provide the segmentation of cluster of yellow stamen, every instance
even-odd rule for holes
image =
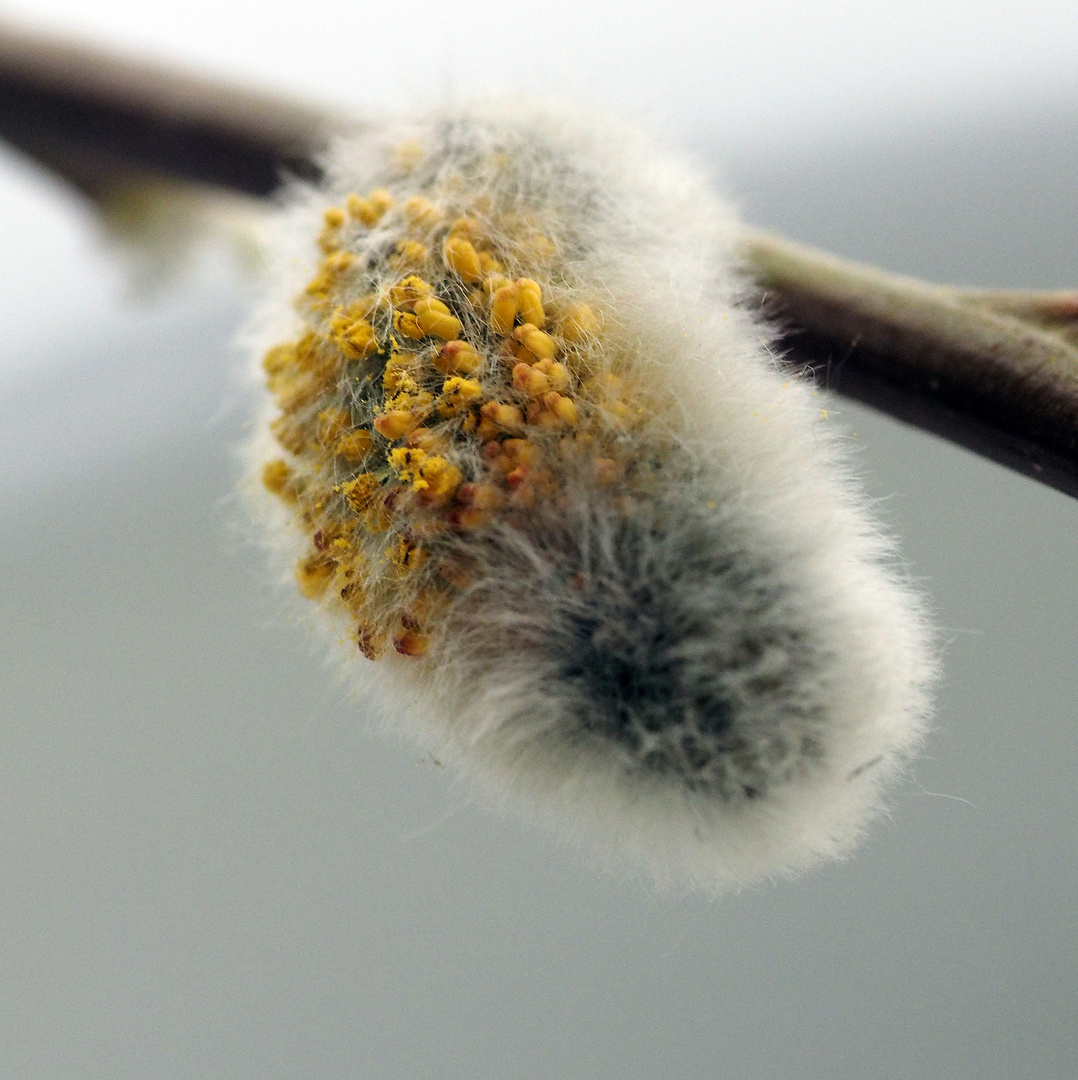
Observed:
[[[616,483],[625,472],[616,450],[616,428],[633,417],[614,376],[594,359],[601,354],[601,319],[593,306],[575,301],[558,274],[556,245],[527,219],[499,209],[483,194],[462,205],[459,184],[400,200],[383,187],[326,209],[318,242],[323,261],[296,301],[307,328],[297,340],[268,350],[263,367],[280,411],[271,428],[284,454],[263,466],[264,486],[292,507],[312,543],[295,570],[304,595],[347,610],[359,649],[373,660],[391,645],[402,655],[419,656],[427,649],[439,611],[471,580],[463,538],[501,516],[527,513],[542,499],[556,498],[567,471],[584,463],[596,483]],[[414,164],[421,157],[410,145],[397,156]]]

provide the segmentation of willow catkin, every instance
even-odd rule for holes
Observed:
[[[929,705],[931,639],[919,600],[890,563],[892,546],[875,525],[810,384],[783,369],[766,349],[770,331],[738,304],[742,285],[731,262],[737,221],[695,173],[640,135],[560,109],[474,106],[380,127],[333,150],[323,186],[297,192],[283,217],[279,281],[256,323],[261,373],[272,399],[254,451],[268,536],[337,642],[344,642],[369,703],[494,792],[551,821],[557,830],[607,856],[642,863],[657,879],[717,890],[845,852],[878,807],[881,787],[917,744]]]

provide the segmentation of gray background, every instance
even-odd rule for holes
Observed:
[[[0,1075],[24,1078],[648,1078],[1069,1078],[1078,1073],[1078,828],[1075,622],[1078,617],[1078,507],[1064,497],[846,403],[836,402],[870,483],[946,629],[946,673],[936,730],[892,810],[854,860],[718,902],[657,894],[631,880],[605,878],[531,829],[472,809],[450,775],[409,748],[372,735],[299,629],[278,615],[259,558],[236,528],[234,448],[244,416],[229,343],[246,301],[237,278],[216,264],[142,304],[71,302],[62,293],[12,304],[0,414]],[[1078,283],[1078,94],[982,113],[861,128],[794,147],[723,153],[702,134],[696,143],[739,195],[750,220],[903,271],[977,284],[1059,286]],[[2,177],[43,231],[64,218],[70,265],[108,277],[115,259],[93,251],[83,212],[7,158]]]

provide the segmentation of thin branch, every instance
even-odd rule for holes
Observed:
[[[0,137],[96,198],[104,188],[144,175],[194,181],[257,196],[272,195],[287,172],[317,179],[315,158],[330,133],[356,124],[354,120],[321,108],[301,106],[289,100],[150,63],[120,57],[108,51],[26,31],[9,23],[0,22]]]
[[[765,233],[750,233],[743,242],[744,262],[760,282],[762,303],[783,325],[787,362],[812,369],[827,387],[1078,497],[1078,292],[1046,293],[971,291],[927,284],[840,259]],[[142,180],[186,180],[259,197],[272,196],[288,174],[317,179],[319,155],[332,133],[360,126],[356,119],[162,66],[137,61],[0,23],[0,137],[100,202]]]
[[[764,302],[786,327],[785,342],[792,362],[813,368],[828,387],[1077,497],[1078,491],[1078,293],[1006,293],[970,291],[929,284],[855,263],[765,233],[752,233],[744,242],[744,255],[763,290]]]

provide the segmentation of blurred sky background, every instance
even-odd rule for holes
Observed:
[[[147,289],[144,268],[109,244],[85,207],[28,164],[0,151],[0,559],[0,1075],[24,1078],[272,1078],[665,1080],[669,1078],[1067,1080],[1078,1074],[1078,647],[1078,506],[1064,497],[843,401],[834,405],[944,629],[946,673],[936,729],[910,780],[855,860],[717,902],[660,895],[633,879],[606,878],[529,828],[479,812],[435,763],[370,732],[299,629],[279,613],[232,498],[245,413],[233,340],[252,288],[224,257],[208,257],[183,278]],[[904,272],[975,285],[1078,286],[1078,4],[1070,2],[750,3],[410,5],[187,0],[185,4],[5,2],[0,14],[202,70],[362,110],[507,89],[590,98],[665,128],[673,145],[691,149],[759,225]]]

